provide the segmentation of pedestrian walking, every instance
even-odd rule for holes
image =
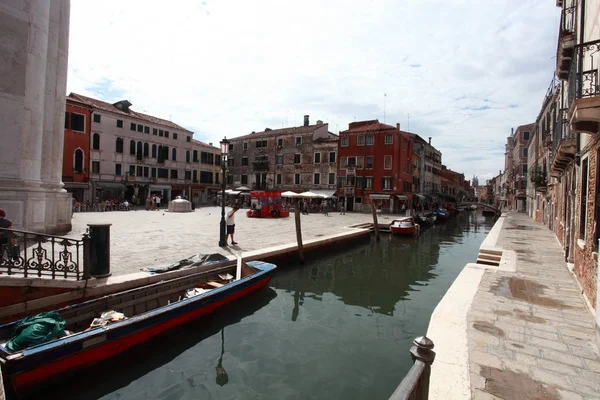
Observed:
[[[345,215],[345,204],[342,202],[340,206],[340,215]]]
[[[232,210],[228,212],[226,222],[227,226],[226,237],[226,245],[228,240],[229,236],[231,236],[231,244],[233,245],[237,245],[238,243],[234,240],[235,224],[235,214],[238,210],[238,206],[234,206]]]

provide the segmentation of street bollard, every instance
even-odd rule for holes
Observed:
[[[103,278],[111,275],[110,268],[110,226],[113,224],[88,224],[90,240],[90,275],[95,278]]]

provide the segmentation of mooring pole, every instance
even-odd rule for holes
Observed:
[[[303,246],[302,239],[301,226],[300,207],[300,203],[299,201],[295,208],[295,222],[296,232],[298,247],[298,255],[301,263],[303,264],[304,262]]]
[[[376,212],[376,208],[374,203],[371,203],[372,213],[373,214],[374,226],[376,240],[379,241],[380,239],[379,229],[377,217]]]

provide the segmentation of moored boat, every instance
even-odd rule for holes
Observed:
[[[414,218],[420,225],[425,226],[430,226],[434,224],[437,218],[435,214],[431,213],[426,213],[428,214],[418,215]]]
[[[236,265],[208,266],[205,271],[125,291],[57,310],[53,314],[59,317],[65,329],[57,338],[21,349],[14,349],[14,329],[24,325],[24,319],[0,325],[0,360],[4,375],[18,394],[26,393],[48,381],[114,356],[167,330],[212,312],[225,304],[231,303],[266,286],[272,277],[276,265],[259,261],[243,262],[236,271]]]
[[[411,235],[415,233],[416,228],[414,219],[411,216],[406,218],[398,219],[392,221],[389,228],[392,234],[401,235]]]
[[[441,209],[436,211],[436,222],[446,222],[450,215],[448,211]]]

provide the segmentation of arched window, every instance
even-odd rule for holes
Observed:
[[[168,160],[169,158],[169,150],[168,146],[163,146],[163,156],[165,160]]]
[[[142,149],[143,149],[142,143],[143,142],[139,141],[137,143],[136,155],[136,159],[138,160],[142,160],[143,153]]]
[[[156,158],[157,156],[157,148],[156,144],[153,144],[152,147],[152,158]]]
[[[116,152],[119,153],[123,153],[123,139],[121,138],[117,138],[116,141]]]
[[[158,153],[157,162],[160,163],[164,163],[164,150],[163,146],[158,145]]]
[[[149,157],[149,145],[148,143],[144,143],[144,149],[143,154],[144,152],[144,157],[147,158]]]
[[[172,157],[171,157],[173,161],[176,161],[176,148],[173,148],[172,151]]]
[[[130,143],[130,155],[135,155],[136,153],[136,144],[134,140],[131,140]]]
[[[186,162],[189,163],[190,161],[190,151],[188,151],[190,150],[186,151]]]
[[[95,150],[99,150],[100,148],[100,136],[98,133],[94,133],[93,136],[92,145],[92,149]]]
[[[74,172],[83,172],[84,156],[83,150],[79,149],[76,149],[74,153]]]

